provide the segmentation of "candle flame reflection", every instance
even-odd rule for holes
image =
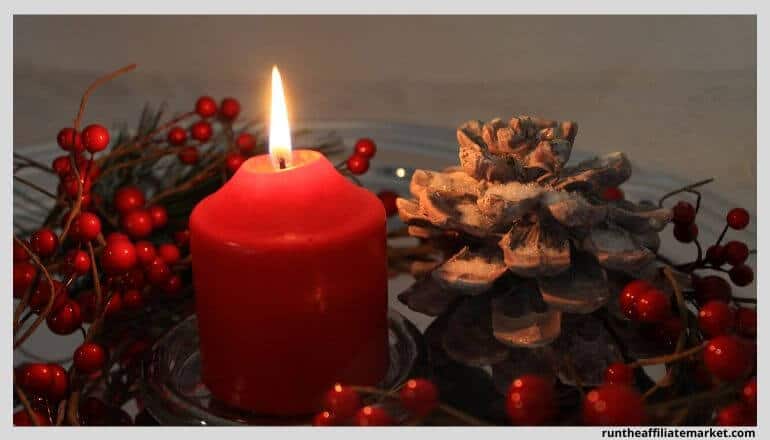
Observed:
[[[269,151],[273,165],[277,170],[291,166],[291,153],[292,149],[291,138],[291,134],[289,126],[288,115],[281,76],[277,66],[273,66],[272,71],[272,89],[269,140]]]

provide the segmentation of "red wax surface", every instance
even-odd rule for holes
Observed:
[[[199,329],[203,380],[215,397],[233,406],[265,414],[290,415],[317,412],[323,395],[336,381],[348,384],[373,385],[382,380],[388,365],[386,235],[384,208],[376,196],[346,180],[322,154],[307,150],[293,151],[291,168],[275,171],[267,154],[248,159],[221,189],[197,204],[189,220],[194,288]]]

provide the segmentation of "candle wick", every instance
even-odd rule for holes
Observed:
[[[285,158],[281,157],[279,159],[279,168],[281,169],[285,169],[286,167],[286,162]]]

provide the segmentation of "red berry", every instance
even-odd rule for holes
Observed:
[[[361,138],[355,143],[354,150],[354,154],[370,159],[375,156],[377,149],[376,145],[374,141],[368,138]]]
[[[749,224],[750,218],[748,211],[742,208],[732,208],[728,213],[726,219],[728,225],[732,228],[737,230],[741,230],[745,228]]]
[[[48,392],[53,382],[53,372],[51,367],[45,363],[33,363],[25,366],[21,369],[21,373],[19,379],[19,385],[25,390],[31,393],[39,395],[46,395]]]
[[[101,221],[97,215],[89,212],[83,212],[73,219],[72,228],[72,234],[77,239],[84,242],[95,240],[101,232]]]
[[[156,255],[156,251],[155,247],[151,242],[147,241],[139,241],[135,244],[135,248],[137,259],[140,264],[144,266],[149,264],[155,259]]]
[[[212,127],[210,123],[202,120],[197,122],[193,124],[190,128],[191,137],[199,142],[204,143],[208,141],[211,137],[213,133]]]
[[[212,116],[216,114],[217,110],[216,103],[214,99],[208,96],[203,96],[198,98],[195,104],[195,110],[197,114],[203,118],[207,118]]]
[[[256,138],[252,134],[243,132],[236,138],[235,143],[241,154],[248,154],[252,152],[256,147]]]
[[[512,381],[505,398],[506,412],[511,421],[517,425],[541,425],[550,421],[556,413],[556,399],[552,382],[542,376],[534,375],[524,375]]]
[[[741,287],[746,286],[752,283],[754,279],[754,274],[752,268],[744,264],[734,266],[729,272],[729,275],[732,282],[736,285]]]
[[[684,226],[692,224],[694,222],[696,215],[696,210],[694,206],[688,202],[684,201],[679,201],[672,209],[672,219],[675,224]]]
[[[392,191],[385,190],[376,194],[382,203],[386,213],[386,217],[391,217],[397,213],[396,199],[398,198],[398,194]]]
[[[54,403],[61,401],[67,394],[69,383],[69,377],[67,372],[60,364],[48,364],[51,371],[52,380],[46,394],[49,400]]]
[[[28,262],[23,261],[13,263],[13,293],[15,298],[21,298],[33,283],[37,274],[36,266]]]
[[[707,249],[706,254],[706,260],[714,266],[719,267],[723,265],[727,260],[727,256],[725,251],[725,247],[720,245],[712,245]]]
[[[225,159],[225,165],[227,169],[230,173],[235,173],[245,161],[246,157],[238,153],[228,153]]]
[[[644,424],[647,418],[643,401],[638,392],[628,385],[616,384],[605,384],[591,391],[586,395],[583,406],[583,417],[585,425],[602,426],[608,425],[617,426],[636,426]]]
[[[423,417],[428,415],[435,409],[438,404],[438,391],[435,385],[431,381],[424,379],[418,378],[408,380],[399,393],[399,395],[402,406],[415,416]]]
[[[167,211],[165,207],[161,205],[151,205],[148,209],[152,221],[152,225],[154,229],[158,229],[162,228],[166,225],[168,220],[168,216]]]
[[[748,246],[744,243],[739,241],[731,241],[726,243],[724,247],[725,251],[725,256],[726,260],[731,266],[735,266],[741,264],[745,262],[749,255],[749,250]]]
[[[332,414],[332,413],[328,411],[324,411],[317,414],[313,417],[312,426],[334,426],[339,424],[337,417]]]
[[[693,241],[697,238],[699,230],[695,223],[691,223],[689,224],[676,224],[674,227],[674,237],[679,241],[683,243],[689,243]]]
[[[187,139],[187,134],[185,130],[178,126],[170,128],[167,134],[167,139],[169,144],[177,146],[184,144]]]
[[[51,297],[51,289],[50,285],[46,279],[41,278],[35,290],[30,297],[29,302],[30,311],[31,310],[36,313],[41,313],[46,307]],[[65,302],[69,298],[65,288],[64,284],[57,280],[52,280],[53,288],[55,293],[51,310],[55,310]]]
[[[180,260],[181,253],[179,249],[176,245],[168,243],[163,243],[158,248],[158,256],[164,261],[169,264],[173,264]]]
[[[82,152],[84,148],[82,143],[81,136],[74,128],[68,127],[60,130],[57,136],[57,142],[60,148],[66,151],[73,151],[77,153]]]
[[[634,307],[633,307],[636,297],[643,292],[655,288],[652,284],[644,280],[633,280],[624,286],[619,296],[619,306],[624,315],[630,319],[634,319]]]
[[[42,228],[31,235],[30,240],[30,249],[41,257],[47,257],[52,255],[55,253],[58,246],[58,236],[49,228]]]
[[[42,411],[34,410],[32,412],[37,423],[33,423],[29,416],[29,413],[24,409],[18,411],[13,414],[13,426],[50,426],[51,422],[48,416],[45,415]]]
[[[661,322],[669,316],[670,310],[670,304],[668,299],[663,292],[657,289],[649,289],[636,296],[633,306],[633,315],[637,321],[648,323],[657,323]]]
[[[65,255],[65,263],[70,273],[78,275],[84,275],[88,273],[91,266],[91,262],[89,254],[83,250],[73,249]]]
[[[153,220],[148,210],[138,209],[125,214],[121,219],[121,227],[131,238],[138,239],[144,238],[150,235],[153,229]]]
[[[101,262],[104,270],[109,274],[119,274],[127,271],[136,265],[137,257],[134,246],[130,241],[117,240],[106,243],[101,258]]]
[[[741,391],[741,397],[743,401],[746,405],[751,411],[755,412],[757,408],[757,381],[756,376],[748,381],[744,386]]]
[[[707,337],[712,337],[728,333],[732,327],[734,322],[734,315],[727,303],[721,301],[713,300],[708,302],[700,308],[698,316],[699,327]]]
[[[135,267],[128,272],[128,273],[124,275],[124,284],[127,288],[132,289],[141,289],[145,287],[146,283],[146,276],[143,267]]]
[[[183,164],[190,165],[194,165],[198,163],[199,159],[199,153],[197,148],[193,146],[187,146],[180,150],[178,154],[179,159]]]
[[[709,341],[707,345],[703,356],[706,367],[713,375],[722,380],[727,381],[732,381],[737,379],[747,373],[750,367],[749,353],[743,343],[734,336],[722,335],[714,338]]]
[[[73,361],[75,367],[80,371],[87,374],[90,374],[100,370],[103,366],[106,359],[106,355],[104,349],[99,344],[87,342],[78,347],[74,352]]]
[[[164,282],[171,276],[171,272],[169,267],[166,262],[161,259],[160,257],[156,257],[146,268],[146,273],[148,281],[153,285],[160,285]]]
[[[619,384],[632,385],[634,381],[634,373],[633,368],[623,363],[612,363],[605,369],[604,378],[604,383],[611,384]]]
[[[138,187],[132,186],[125,186],[115,191],[113,203],[116,209],[122,215],[139,208],[143,207],[145,203],[145,197],[142,191]]]
[[[72,171],[71,162],[69,156],[59,156],[53,160],[52,165],[52,169],[61,177],[68,175]]]
[[[369,160],[365,157],[357,155],[353,155],[347,159],[347,167],[352,174],[356,175],[360,175],[365,173],[369,168]]]
[[[756,310],[743,307],[737,309],[735,316],[735,327],[737,332],[744,337],[752,338],[756,338],[757,334],[757,314]]]
[[[85,128],[82,133],[82,142],[86,150],[92,153],[95,153],[104,150],[109,145],[110,137],[109,131],[104,126],[97,124],[92,124]]]
[[[347,419],[353,416],[361,406],[361,399],[357,392],[351,388],[336,383],[324,396],[323,401],[323,408],[341,419]]]
[[[183,247],[187,245],[189,242],[189,238],[190,234],[188,229],[184,229],[186,230],[176,231],[174,234],[174,241],[179,247]]]
[[[229,97],[222,99],[220,106],[219,113],[222,118],[230,121],[235,120],[240,112],[240,104],[236,99]]]
[[[751,417],[747,407],[741,402],[735,402],[722,408],[717,412],[716,419],[716,424],[720,426],[746,426],[750,425]]]
[[[719,300],[725,302],[729,302],[731,298],[732,294],[731,288],[728,282],[724,279],[715,275],[711,275],[701,278],[693,279],[693,286],[695,289],[695,295],[697,300],[701,305],[711,300]]]
[[[71,299],[67,299],[64,303],[54,310],[48,317],[46,321],[49,329],[54,333],[62,335],[70,334],[77,330],[82,325],[82,319],[79,304],[75,301]]]
[[[624,192],[620,188],[616,187],[608,187],[603,189],[601,193],[601,197],[604,201],[611,202],[619,201],[624,199]]]
[[[82,195],[88,194],[90,191],[93,183],[93,179],[86,175],[80,175],[79,178],[72,173],[64,177],[61,182],[61,188],[63,192],[71,198],[74,199],[78,196],[79,185],[83,185],[82,191]]]
[[[173,274],[167,278],[160,286],[161,291],[169,297],[176,297],[181,291],[183,286],[181,277],[177,274]]]
[[[13,262],[25,262],[29,260],[30,256],[25,247],[20,244],[15,240],[13,240]]]
[[[121,301],[124,306],[129,310],[134,311],[141,310],[144,305],[144,298],[139,290],[131,289],[123,293]]]
[[[354,425],[359,426],[388,426],[393,425],[394,422],[390,415],[383,408],[376,406],[365,406],[356,413],[354,417]]]

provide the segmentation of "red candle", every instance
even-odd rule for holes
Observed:
[[[283,151],[278,158],[266,155],[249,158],[221,189],[197,204],[190,218],[192,264],[199,331],[203,381],[215,397],[231,406],[267,414],[288,415],[317,412],[322,395],[336,382],[372,386],[383,378],[388,365],[387,320],[386,230],[384,209],[376,196],[346,180],[321,153],[307,150]]]

